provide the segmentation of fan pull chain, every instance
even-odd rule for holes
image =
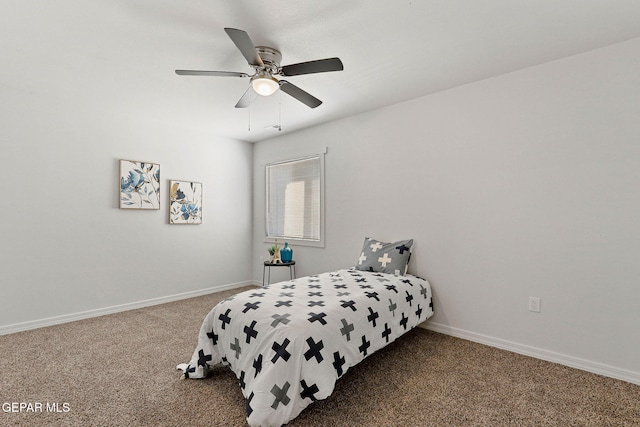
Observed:
[[[280,131],[282,130],[281,121],[281,108],[282,94],[280,90],[279,93],[279,116],[278,127],[278,131]]]
[[[250,101],[248,108],[248,130],[250,133],[251,129],[251,105],[252,103]]]

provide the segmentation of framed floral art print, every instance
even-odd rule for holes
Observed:
[[[196,182],[172,180],[170,184],[169,211],[169,224],[202,224],[202,183]]]
[[[119,207],[122,209],[160,209],[160,165],[153,163],[129,160],[120,160],[120,195]]]

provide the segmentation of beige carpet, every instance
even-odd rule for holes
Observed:
[[[1,399],[0,426],[245,426],[245,403],[235,376],[225,367],[215,368],[213,377],[202,380],[181,380],[175,364],[190,361],[200,323],[211,307],[234,291],[217,294],[0,337]],[[370,356],[340,379],[332,396],[307,408],[289,426],[640,426],[640,386],[611,379],[417,328],[381,351]],[[42,412],[5,412],[10,402],[42,404]]]

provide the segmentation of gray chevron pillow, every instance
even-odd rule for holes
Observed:
[[[367,237],[364,241],[362,251],[355,268],[359,270],[394,274],[399,275],[405,275],[407,271],[411,255],[411,251],[413,243],[413,239],[400,241],[389,243],[382,242]]]

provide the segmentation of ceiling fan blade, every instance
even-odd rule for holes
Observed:
[[[322,104],[323,102],[298,87],[284,80],[280,80],[279,82],[281,90],[311,108],[315,108]]]
[[[253,90],[251,86],[248,87],[250,88],[248,88],[240,99],[235,106],[235,108],[244,108],[248,107],[258,94]]]
[[[176,74],[181,75],[204,76],[210,76],[233,77],[251,77],[247,74],[238,72],[216,71],[209,71],[187,70],[175,70]]]
[[[250,65],[257,66],[263,66],[264,64],[262,60],[256,51],[255,46],[249,36],[245,31],[232,28],[224,28],[225,31],[240,51]]]
[[[335,71],[341,71],[344,69],[343,64],[340,59],[336,57],[337,58],[331,58],[311,61],[288,65],[281,68],[281,74],[285,76],[291,76],[316,73]]]

